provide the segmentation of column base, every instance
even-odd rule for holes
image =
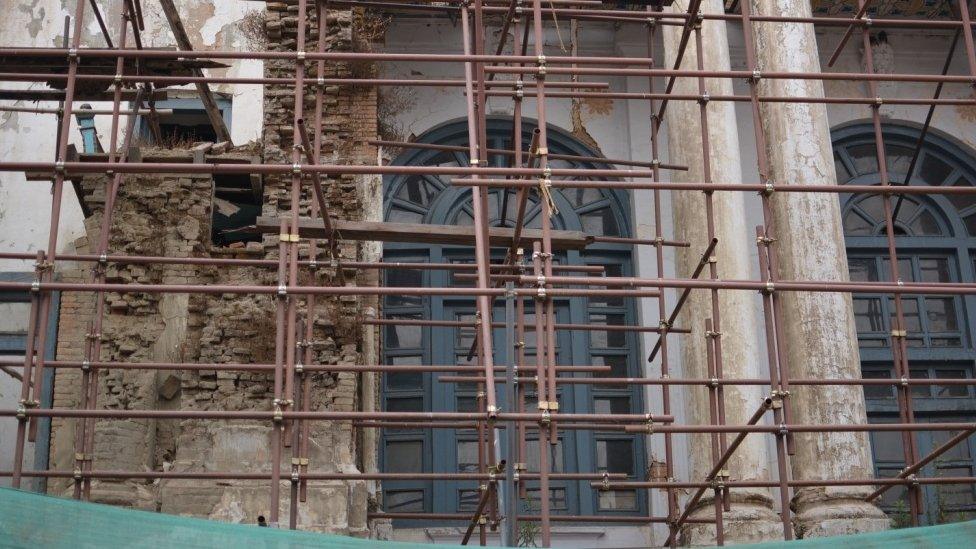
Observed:
[[[772,502],[767,493],[733,491],[731,510],[722,514],[724,543],[729,545],[733,544],[754,543],[767,541],[782,540],[783,528],[779,515],[771,508]],[[714,524],[689,524],[682,527],[678,542],[683,546],[717,546],[716,529]],[[703,498],[689,517],[711,520],[715,517],[714,497]]]
[[[882,510],[872,503],[864,501],[864,497],[870,493],[862,487],[815,487],[798,489],[791,504],[794,511],[794,532],[797,539],[856,534],[887,530],[890,526],[890,519]]]

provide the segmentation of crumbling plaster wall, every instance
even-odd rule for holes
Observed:
[[[103,341],[103,360],[215,363],[275,363],[275,297],[226,294],[181,296],[109,295]],[[98,422],[93,469],[266,472],[270,470],[270,428],[267,422],[237,421],[168,420],[153,422]],[[214,248],[209,241],[213,185],[208,178],[173,176],[126,176],[119,199],[109,252],[148,255],[278,259],[277,233],[242,248]],[[272,410],[273,380],[271,373],[215,370],[138,372],[100,372],[98,404],[111,407],[213,410]],[[259,515],[268,515],[268,481],[210,481],[169,479],[161,481],[102,481],[93,485],[93,500],[234,522],[255,523]],[[351,364],[376,363],[377,331],[356,321],[376,311],[376,299],[318,297],[311,344],[314,364]],[[366,142],[376,136],[376,96],[370,88],[326,88],[323,158],[330,162],[372,163],[376,153]],[[363,481],[311,481],[307,502],[299,505],[298,527],[362,536],[370,535],[366,514],[376,487]],[[314,422],[311,427],[310,472],[375,470],[375,442],[348,422]],[[110,280],[200,284],[277,285],[275,269],[252,267],[153,266],[109,268]],[[375,376],[350,373],[308,372],[312,389],[309,409],[346,411],[375,408]],[[263,114],[263,138],[255,150],[231,151],[230,155],[257,153],[268,163],[290,163],[294,99],[291,87],[268,88]],[[379,178],[345,176],[324,181],[332,217],[351,219],[376,218]],[[69,293],[60,323],[59,359],[82,359],[86,329],[93,307],[93,297]],[[268,2],[266,16],[267,48],[294,51],[297,2]],[[376,285],[377,272],[336,269],[325,260],[321,269],[301,272],[300,285]],[[331,11],[326,46],[333,51],[367,46],[356,41],[356,24],[350,11]],[[279,217],[290,211],[290,177],[265,177],[263,215]],[[73,421],[56,422],[52,467],[71,470],[73,463]],[[84,180],[97,214],[85,221],[89,233],[77,242],[79,249],[92,252],[100,221],[102,178]],[[57,379],[55,406],[77,406],[80,371],[68,370]],[[378,260],[376,244],[349,242],[339,247],[344,260]],[[265,74],[271,77],[292,77],[293,62],[267,64]],[[65,280],[90,280],[91,272],[82,266],[64,273]],[[331,66],[327,76],[342,76],[370,67]],[[302,216],[310,215],[310,184],[306,180],[300,206]],[[287,520],[288,482],[283,483],[281,518]],[[284,448],[283,473],[287,479],[292,449]],[[50,485],[53,492],[71,490],[67,481]],[[307,318],[306,302],[298,299],[299,318]],[[311,113],[315,91],[306,94],[306,109]],[[314,51],[318,33],[312,31],[307,50]],[[152,238],[144,238],[146,226],[158,228]],[[307,258],[307,241],[301,242],[302,255]]]
[[[262,3],[244,0],[174,0],[195,49],[228,50],[263,49],[262,36],[251,22],[262,15]],[[2,172],[0,176],[0,250],[17,251],[43,249],[47,246],[48,222],[51,200],[42,182],[26,182],[22,173]],[[0,19],[0,42],[5,47],[63,47],[64,17],[75,13],[75,0],[10,0],[3,3],[3,15]],[[0,157],[7,161],[53,160],[56,147],[56,122],[54,114],[4,113],[0,114]],[[231,130],[233,140],[239,144],[255,140],[261,135],[263,98],[261,85],[215,84],[213,90],[231,95],[233,99]],[[84,218],[74,191],[66,186],[58,241],[60,251],[71,251],[71,242],[85,234]],[[142,2],[146,27],[143,36],[145,47],[175,47],[175,42],[158,2]],[[224,60],[229,68],[207,71],[212,76],[261,77],[263,62],[254,60]],[[104,47],[105,43],[90,7],[86,5],[82,46],[87,47]],[[100,0],[99,4],[114,38],[118,35],[119,7],[121,0]],[[111,116],[96,116],[96,128],[101,141],[107,148],[111,135]],[[34,268],[26,261],[0,260],[0,271],[30,271]],[[43,83],[4,82],[3,89],[47,89]],[[70,142],[83,149],[76,122],[73,118],[68,134]],[[111,102],[88,102],[95,108],[111,108]],[[6,105],[37,106],[32,101],[5,102]],[[46,107],[57,106],[51,103],[41,103]]]

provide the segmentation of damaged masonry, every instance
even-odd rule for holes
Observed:
[[[164,513],[386,540],[541,546],[625,547],[713,545],[831,536],[972,519],[976,510],[976,317],[976,196],[975,33],[967,3],[749,1],[449,0],[74,0],[48,12],[22,0],[28,22],[0,40],[0,230],[0,304],[11,320],[0,321],[0,377],[0,479],[16,488]]]

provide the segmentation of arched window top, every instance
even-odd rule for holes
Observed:
[[[470,188],[449,185],[451,176],[410,175],[388,177],[385,182],[385,218],[391,222],[467,225],[473,222]],[[608,189],[552,189],[553,200],[558,211],[552,218],[553,228],[582,231],[590,235],[629,236],[629,225],[626,221],[627,195]],[[469,165],[467,124],[463,121],[450,122],[426,132],[417,142],[457,147],[457,150],[443,151],[424,149],[404,149],[393,164],[457,167]],[[488,193],[488,215],[491,226],[513,227],[517,215],[518,201],[514,192],[491,188]],[[549,153],[559,155],[598,156],[565,132],[551,127],[548,132]],[[489,117],[487,130],[489,150],[512,150],[511,119]],[[536,193],[532,191],[527,198],[525,213],[526,228],[541,227],[541,206]],[[552,159],[549,164],[552,169],[570,168],[611,169],[608,164],[560,159]],[[508,167],[512,157],[501,153],[488,154],[488,167]],[[535,124],[526,120],[523,124],[522,148],[526,149],[531,140]],[[552,179],[579,179],[572,176]]]
[[[976,195],[970,194],[904,196],[895,223],[895,235],[933,237],[976,236]],[[976,160],[967,149],[930,131],[922,147],[910,180],[910,185],[953,186],[973,186],[976,181]],[[868,124],[858,124],[834,131],[834,161],[839,184],[879,184],[880,179],[873,128]],[[844,227],[846,236],[884,236],[884,199],[877,195],[844,195]],[[906,180],[920,130],[906,125],[888,124],[883,127],[886,162],[890,184],[901,184]]]

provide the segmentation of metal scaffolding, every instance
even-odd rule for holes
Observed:
[[[719,545],[724,541],[723,516],[734,488],[767,487],[777,491],[784,539],[792,539],[791,489],[815,486],[877,486],[869,501],[896,485],[908,489],[913,524],[923,512],[921,485],[976,482],[974,477],[919,478],[921,468],[976,432],[975,423],[916,423],[910,391],[918,385],[975,385],[974,379],[913,379],[910,374],[903,295],[976,295],[976,284],[900,282],[893,224],[905,194],[976,194],[974,187],[911,186],[888,177],[880,111],[882,104],[928,108],[928,118],[914,155],[916,160],[933,110],[939,105],[975,105],[976,99],[941,99],[942,86],[976,83],[976,50],[967,3],[954,19],[868,18],[870,1],[861,0],[853,17],[771,17],[750,14],[750,2],[740,2],[738,13],[703,14],[694,0],[685,13],[665,11],[659,1],[640,9],[606,9],[595,0],[483,0],[415,1],[297,0],[296,51],[208,51],[143,49],[141,0],[120,1],[119,36],[113,42],[95,0],[76,0],[70,43],[61,48],[0,47],[0,58],[65,58],[65,73],[0,71],[0,82],[63,82],[63,95],[36,95],[59,106],[31,111],[58,115],[58,139],[54,161],[0,161],[0,170],[49,173],[54,187],[46,251],[0,253],[0,258],[36,260],[35,282],[0,282],[0,291],[30,292],[30,312],[26,359],[0,361],[7,373],[21,378],[20,407],[0,411],[0,418],[17,421],[14,470],[0,472],[19,487],[24,477],[73,478],[75,498],[89,499],[93,479],[244,479],[268,481],[270,522],[279,523],[279,501],[289,501],[287,523],[293,529],[310,480],[392,479],[477,480],[481,487],[476,511],[466,514],[371,512],[371,518],[443,520],[466,523],[465,544],[476,530],[483,546],[489,530],[501,529],[505,543],[515,544],[518,522],[538,521],[544,546],[550,546],[553,522],[664,524],[670,531],[665,545],[675,546],[683,525],[714,524]],[[257,228],[280,236],[276,260],[131,256],[110,253],[109,239],[116,199],[129,174],[279,174],[288,180],[289,214]],[[275,297],[275,362],[234,364],[115,362],[102,360],[100,336],[108,292],[263,295]],[[202,97],[210,97],[208,83],[276,85],[294,89],[293,146],[288,164],[142,162],[128,157],[136,116],[156,113],[153,97],[160,86],[195,84]],[[467,106],[469,167],[326,164],[321,156],[328,85],[455,87]],[[309,345],[318,296],[385,296],[465,296],[477,300],[476,322],[378,318],[371,325],[463,326],[475,329],[474,365],[317,365]],[[777,193],[863,193],[883,196],[891,282],[780,280],[770,201]],[[891,343],[895,379],[801,379],[791,375],[783,335],[782,292],[877,293],[892,296],[895,306]],[[111,471],[93,468],[95,422],[111,418],[261,420],[272,428],[268,472]],[[862,105],[873,123],[881,185],[830,185],[772,181],[759,106],[770,101]],[[310,423],[341,420],[361,429],[477,429],[478,473],[321,473],[308,471]],[[361,228],[332,217],[322,178],[348,174],[449,176],[454,186],[471,187],[474,229],[380,223]],[[98,406],[98,374],[115,368],[248,371],[273,373],[274,400],[269,411],[205,410],[115,410]],[[477,412],[311,411],[311,372],[439,372],[441,383],[477,383]],[[329,10],[362,8],[456,15],[463,32],[458,54],[329,52],[321,28],[316,51],[306,51],[312,8],[321,23]],[[645,102],[651,109],[649,149],[641,160],[620,160],[550,154],[546,107],[554,100],[590,97]],[[901,432],[907,466],[897,477],[795,480],[789,475],[794,433]],[[549,449],[562,429],[635,433],[664,438],[665,481],[631,481],[614,472],[553,473]],[[829,66],[851,37],[861,34],[866,64],[863,73],[758,71],[754,23],[830,26],[847,29]],[[651,190],[654,238],[597,237],[555,230],[550,192],[568,187]],[[970,73],[950,76],[948,61],[941,74],[879,74],[873,67],[869,31],[880,28],[953,30],[963,40]],[[659,334],[648,361],[661,367],[638,378],[582,377],[561,374],[610,372],[609,366],[556,366],[556,333],[563,330],[618,330]],[[895,424],[800,424],[791,416],[791,386],[895,386],[900,416]],[[712,257],[722,235],[716,234],[712,201],[714,192],[759,193],[762,201],[763,223],[755,228],[760,276],[759,280],[721,280]],[[759,380],[724,376],[722,340],[738,336],[723,329],[719,290],[760,294],[770,375]],[[709,103],[750,103],[760,182],[723,181],[710,167]],[[646,29],[648,54],[642,57],[594,57],[546,54],[543,31],[557,16],[563,20],[609,22]],[[552,513],[550,480],[589,480],[593,490],[657,490],[667,494],[667,514],[631,516],[569,516]],[[59,254],[58,232],[65,182],[74,176],[111,173],[98,240],[92,254]],[[262,267],[277,272],[276,285],[110,284],[105,275],[109,264],[169,264]],[[664,269],[666,248],[690,246],[664,234],[662,193],[703,193],[710,244],[700,252],[699,268],[688,278],[669,278]],[[699,104],[704,180],[687,183],[661,181],[661,171],[688,168],[659,161],[659,134],[670,103],[689,100]],[[368,263],[341,257],[338,245],[344,239],[374,240],[379,237],[425,243],[450,242],[473,246],[476,264]],[[324,259],[348,270],[437,269],[451,272],[474,286],[439,287],[325,286],[303,284],[301,274]],[[112,119],[106,160],[77,162],[68,158],[70,113],[76,112],[80,83],[100,82],[111,89],[112,110],[85,111]],[[556,322],[554,297],[656,298],[658,319],[653,325],[595,326]],[[561,384],[651,386],[661,414],[566,413],[559,410],[556,391]],[[83,361],[60,360],[45,353],[53,292],[83,292],[96,295]],[[657,272],[653,278],[611,277],[597,267],[553,264],[555,250],[582,247],[601,241],[654,247]],[[699,320],[708,342],[708,378],[673,378],[673,336],[688,337],[693,327],[674,324],[692,291],[710,295],[710,316]],[[244,58],[295,63],[293,78],[205,77],[198,67],[186,75],[144,74],[139,60],[239,60]],[[74,470],[24,470],[25,442],[35,439],[39,418],[77,418]],[[326,78],[327,65],[352,61],[437,63],[463,67],[463,79]],[[747,64],[743,70],[705,71],[702,26],[716,20],[741,24]],[[746,481],[729,479],[724,467],[748,435],[775,438],[776,480]],[[786,97],[760,94],[762,79],[867,82],[869,97]],[[674,437],[694,433],[710,434],[712,470],[703,478],[676,479]],[[46,369],[81,369],[80,405],[75,409],[41,407],[40,393]],[[513,101],[512,150],[488,149],[486,103],[490,96]],[[673,389],[688,386],[708,389],[708,424],[675,424],[672,408]],[[752,385],[769,390],[746,425],[726,422],[725,388]],[[515,229],[489,228],[487,189],[501,188],[516,197]],[[935,97],[881,97],[878,82],[937,83]],[[662,25],[681,29],[675,66],[662,66],[654,41]],[[608,83],[578,80],[582,75],[647,77],[648,93],[614,91]],[[82,47],[83,21],[88,6],[95,11],[108,48]],[[927,455],[920,455],[913,432],[934,430],[960,432]],[[59,282],[53,275],[67,260],[94,265],[88,282]],[[710,95],[705,78],[747,80],[748,95]],[[538,514],[518,514],[528,480],[540,483]],[[523,144],[523,100],[534,96],[538,130]],[[526,204],[533,192],[543,207],[539,231],[525,228]],[[558,168],[549,164],[554,160],[598,160],[617,169]],[[487,15],[503,21],[499,45],[488,52],[485,38]],[[530,432],[537,435],[539,472],[524,471]],[[714,494],[714,519],[690,518],[702,497]],[[456,151],[457,147],[375,140],[374,145]],[[300,218],[302,189],[312,189],[311,224]],[[698,94],[672,93],[677,78],[696,79]],[[538,351],[530,361],[521,343],[531,330],[538,335]],[[509,167],[488,167],[486,157],[501,154],[510,159]],[[97,60],[114,64],[114,72],[81,70]],[[504,328],[505,348],[493,348],[492,328]],[[680,69],[682,56],[693,49],[698,68]],[[525,410],[525,396],[531,388],[539,398],[537,410]],[[504,261],[491,263],[490,248],[505,249]],[[170,0],[165,2],[169,23],[180,26]],[[496,300],[505,302],[505,318],[492,316]],[[306,113],[306,92],[314,89],[314,107]],[[534,325],[527,322],[527,304],[535,302]],[[671,309],[662,297],[667,293],[678,298]]]

